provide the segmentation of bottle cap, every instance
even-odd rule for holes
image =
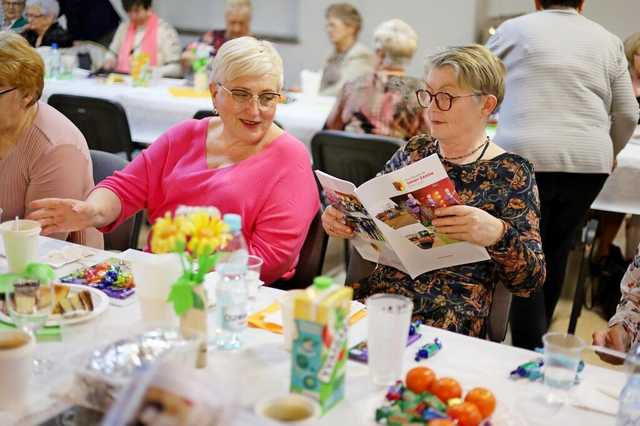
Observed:
[[[242,229],[242,225],[241,216],[237,214],[229,213],[223,215],[223,221],[230,227],[230,231],[232,232],[236,232],[241,230]]]
[[[54,42],[54,43],[51,44],[51,48],[54,49],[58,49],[58,44]]]
[[[329,288],[333,283],[333,281],[330,277],[324,276],[319,276],[315,278],[314,277],[313,286],[316,288],[322,290]]]

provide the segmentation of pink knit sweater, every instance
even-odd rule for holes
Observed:
[[[261,152],[234,165],[213,169],[208,168],[206,160],[206,140],[208,119],[186,121],[171,128],[123,170],[102,181],[97,187],[108,188],[120,198],[122,209],[119,219],[100,230],[106,233],[144,207],[152,223],[168,211],[174,212],[179,205],[215,206],[223,213],[236,213],[242,216],[243,233],[249,246],[249,251],[264,259],[261,277],[265,282],[270,283],[282,277],[287,278],[293,274],[308,228],[319,207],[319,197],[308,154],[302,143],[287,133],[282,134]]]

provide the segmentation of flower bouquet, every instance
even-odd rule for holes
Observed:
[[[182,332],[186,337],[201,336],[206,339],[206,295],[203,283],[206,274],[214,268],[221,254],[218,250],[224,248],[232,237],[229,231],[228,225],[223,222],[217,209],[209,207],[186,207],[182,206],[177,209],[175,216],[168,213],[163,217],[156,220],[152,227],[151,248],[152,253],[177,253],[180,259],[183,273],[171,287],[167,302],[172,303],[176,313],[180,318]]]

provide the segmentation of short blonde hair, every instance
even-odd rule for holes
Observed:
[[[227,0],[225,7],[225,15],[236,12],[242,12],[246,13],[250,16],[252,12],[252,5],[251,0]]]
[[[632,70],[634,62],[634,56],[636,53],[640,53],[640,32],[636,32],[627,38],[624,42],[624,47],[625,55],[627,59],[629,65],[629,69]]]
[[[333,18],[331,17],[341,20],[345,25],[354,27],[356,37],[359,33],[362,25],[362,18],[360,14],[356,8],[352,5],[348,3],[338,3],[330,5],[326,10],[326,14],[325,15],[326,19]]]
[[[374,48],[382,50],[385,54],[385,63],[389,65],[405,66],[410,62],[417,48],[417,44],[418,36],[412,27],[405,22],[399,19],[394,19],[384,22],[379,25],[374,32]]]
[[[482,45],[473,44],[471,45],[447,48],[429,57],[425,70],[427,74],[431,69],[451,66],[457,74],[458,84],[479,94],[494,95],[497,99],[497,109],[504,99],[506,69],[503,62]]]
[[[283,62],[281,57],[273,45],[269,41],[259,40],[250,36],[245,36],[230,40],[224,43],[218,51],[213,61],[213,67],[211,77],[212,82],[224,83],[244,76],[261,77],[267,74],[274,75],[278,79],[279,85],[278,90],[281,90],[283,85]]]
[[[0,31],[0,84],[18,88],[26,94],[33,94],[35,103],[40,98],[43,92],[45,67],[42,59],[35,49],[31,47],[24,37],[11,31]]]

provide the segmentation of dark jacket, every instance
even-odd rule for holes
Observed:
[[[72,36],[55,21],[48,29],[45,33],[42,40],[41,46],[50,46],[56,42],[59,48],[63,48],[72,47],[73,41]],[[27,30],[21,34],[27,39],[31,46],[36,47],[36,42],[38,38],[38,34],[32,30]]]
[[[96,42],[100,42],[102,38],[115,32],[120,22],[120,18],[109,0],[59,0],[60,8],[60,16],[65,15],[67,22],[67,28],[74,40],[88,40]]]

